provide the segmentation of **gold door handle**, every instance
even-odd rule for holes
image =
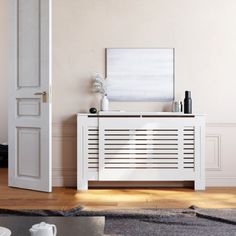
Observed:
[[[46,95],[48,93],[45,91],[43,92],[37,92],[33,94],[35,95]]]
[[[36,95],[41,95],[42,97],[43,104],[44,103],[48,102],[47,101],[47,92],[45,91],[41,92],[37,92],[33,94]]]

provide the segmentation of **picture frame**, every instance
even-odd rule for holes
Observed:
[[[175,78],[174,68],[175,64],[175,48],[106,48],[106,67],[107,89],[107,96],[110,101],[173,101],[175,96],[174,92]]]

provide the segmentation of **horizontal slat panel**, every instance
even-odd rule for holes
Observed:
[[[114,144],[121,144],[121,145],[125,144],[129,145],[127,144],[168,144],[166,145],[173,144],[178,144],[178,140],[159,140],[161,139],[157,140],[156,139],[154,140],[151,139],[147,140],[148,139],[142,140],[120,140],[112,139],[114,140],[108,139],[110,140],[106,140],[105,145]]]
[[[176,163],[177,165],[177,159],[148,159],[105,159],[105,164],[120,163],[120,164],[123,163],[137,163],[141,164],[141,163],[145,164],[150,163],[148,164],[154,163],[152,164],[165,163]]]
[[[178,169],[178,162],[181,161],[185,169],[194,169],[194,127],[185,127],[183,131],[183,136],[184,140],[183,149],[184,154],[182,160],[180,158],[178,147],[179,142],[178,137],[179,130],[174,128],[170,129],[105,129],[104,132],[104,163],[106,169]],[[99,129],[88,129],[88,168],[91,169],[99,169]]]
[[[194,167],[194,140],[195,138],[194,127],[185,127],[183,132],[184,138],[184,144],[183,149],[184,147],[183,153],[184,151],[183,158],[183,165],[185,169],[193,169]]]
[[[88,143],[88,148],[98,148],[99,146],[99,144],[97,143]]]
[[[167,147],[169,148],[163,147],[155,147],[157,148],[151,147],[136,147],[130,148],[132,147],[127,147],[117,148],[113,147],[111,148],[105,148],[105,151],[117,151],[119,152],[125,150],[130,150],[128,151],[137,150],[141,150],[149,152],[156,151],[163,151],[172,150],[170,151],[176,150],[177,152],[178,148],[174,147],[171,148]],[[188,150],[194,150],[192,149],[185,149]],[[91,148],[90,150],[92,150]]]
[[[88,154],[97,154],[98,152],[98,150],[96,149],[89,149],[88,152]]]
[[[95,128],[89,128],[88,131],[88,169],[93,170],[98,170],[99,162],[98,163],[99,159],[99,132],[98,128],[94,127]]]
[[[89,163],[88,166],[88,168],[98,168],[98,163]]]
[[[193,144],[194,144],[194,140],[192,139],[186,139],[188,140],[184,140],[184,145]]]
[[[115,170],[119,171],[129,169],[135,170],[139,170],[144,169],[146,172],[147,168],[150,172],[153,169],[160,169],[167,170],[178,169],[178,167],[162,167],[158,166],[160,167],[112,167],[106,168],[107,170],[111,169],[113,171],[117,171]],[[130,181],[130,177],[129,179],[125,179],[128,181]],[[135,177],[135,180],[137,180],[137,177]],[[142,180],[140,181],[143,181],[143,177]],[[125,171],[124,173],[126,173]],[[114,179],[113,177],[112,179]]]
[[[145,164],[141,163],[131,164],[123,163],[125,164],[107,164],[106,163],[105,168],[124,168],[126,167],[130,168],[141,167],[147,168],[162,167],[167,167],[165,168],[173,167],[177,167],[177,163],[175,162],[171,163],[167,163],[151,164]]]
[[[95,146],[90,146],[89,145],[88,150],[98,150],[99,149],[98,146],[99,145]]]
[[[93,126],[89,126],[88,131],[98,131],[99,130],[98,127]]]
[[[194,168],[194,163],[186,163],[185,165],[184,163],[184,168],[187,168],[185,167],[190,168]]]
[[[105,136],[105,141],[112,140],[173,140],[177,141],[178,139],[178,137],[176,136]]]
[[[98,164],[98,159],[96,160],[89,160],[88,164]]]
[[[88,134],[97,135],[99,134],[99,131],[97,130],[88,130]]]
[[[184,152],[194,152],[194,149],[192,148],[187,148],[189,147],[185,148],[184,146]]]
[[[184,161],[192,161],[193,163],[194,159],[194,158],[189,157],[185,158],[184,156]]]
[[[98,139],[91,139],[93,140],[89,139],[88,141],[88,145],[97,144],[97,146],[99,142]]]
[[[95,142],[99,142],[99,139],[95,137],[91,137],[89,138],[88,139],[88,143]]]
[[[186,141],[190,141],[194,142],[194,138],[192,137],[184,137],[183,141],[184,139],[184,144]]]
[[[108,133],[124,132],[141,132],[139,133],[146,132],[162,132],[166,133],[171,132],[178,132],[178,129],[105,129],[105,132]]]
[[[194,130],[187,130],[182,132],[184,133],[182,134],[187,135],[194,135]]]
[[[184,148],[190,148],[188,147],[194,148],[194,144],[192,143],[186,143],[182,146],[184,146]]]
[[[93,154],[88,154],[88,157],[91,158],[98,158],[99,156],[99,154],[97,153],[91,153]]]
[[[111,154],[105,155],[105,158],[173,158],[178,157],[178,154],[139,154],[141,153],[137,154],[125,154],[121,153],[119,154],[115,153],[117,154]]]
[[[185,150],[187,151],[184,151],[184,156],[187,155],[194,155],[194,152],[189,150]]]
[[[135,135],[140,136],[144,135],[153,136],[151,135],[155,136],[157,135],[164,136],[172,136],[170,135],[177,136],[178,134],[178,132],[160,132],[150,131],[146,131],[140,132],[142,131],[133,132],[129,131],[125,132],[115,131],[117,132],[107,132],[106,131],[105,136],[109,136],[124,135]]]
[[[152,148],[157,149],[155,148],[162,149],[173,149],[177,150],[178,149],[177,145],[172,145],[166,144],[168,145],[154,144],[122,144],[124,145],[116,144],[118,145],[114,144],[111,144],[107,145],[106,143],[105,148],[105,150],[120,149],[154,149]]]
[[[98,139],[98,135],[90,134],[88,134],[89,139]]]
[[[177,133],[176,135],[170,134],[172,135],[165,134],[167,135],[161,134],[154,134],[150,135],[146,134],[139,134],[141,135],[135,134],[113,134],[115,135],[111,134],[105,134],[105,138],[106,140],[111,138],[112,139],[127,139],[131,138],[131,139],[135,138],[136,139],[177,139],[178,137]],[[186,136],[187,138],[190,136]]]
[[[92,162],[98,162],[98,158],[90,158],[88,159],[89,163]]]
[[[192,126],[185,126],[184,129],[185,130],[183,131],[194,130],[194,127]]]
[[[178,156],[168,157],[146,157],[148,156],[144,157],[134,156],[130,158],[129,156],[125,157],[114,157],[110,156],[112,157],[106,157],[105,160],[112,160],[114,159],[121,160],[125,159],[130,160],[132,159],[137,160],[141,159],[142,160],[177,160],[178,158]]]
[[[184,148],[185,149],[191,149],[189,148],[194,149],[194,145],[192,144],[188,144],[186,145],[185,143]]]
[[[185,158],[194,158],[194,154],[186,154],[182,156]]]
[[[178,151],[176,150],[169,150],[171,149],[167,150],[140,150],[132,149],[124,150],[120,149],[118,150],[105,150],[105,154],[111,154],[126,153],[130,153],[137,154],[135,153],[150,154],[158,154],[169,153],[173,153],[178,154]],[[92,149],[91,151],[93,151]]]

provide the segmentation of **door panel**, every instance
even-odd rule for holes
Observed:
[[[40,150],[40,129],[38,128],[18,128],[17,131],[17,139],[18,141],[17,146],[17,150],[18,176],[32,177],[36,178],[40,178],[40,157],[41,159]]]
[[[40,110],[41,104],[41,100],[37,98],[25,98],[23,99],[17,99],[17,115],[18,117],[31,116],[40,116],[41,114]]]
[[[18,0],[18,34],[19,66],[19,70],[18,85],[20,88],[27,87],[39,87],[40,85],[40,24],[40,0]]]
[[[50,41],[51,24],[50,20],[51,4],[51,0],[10,0],[11,8],[11,57],[9,109],[9,186],[50,192],[52,187],[51,183],[51,104],[51,39]]]

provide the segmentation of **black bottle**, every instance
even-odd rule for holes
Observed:
[[[185,91],[184,106],[184,113],[187,114],[192,114],[192,105],[191,92],[189,91]]]

